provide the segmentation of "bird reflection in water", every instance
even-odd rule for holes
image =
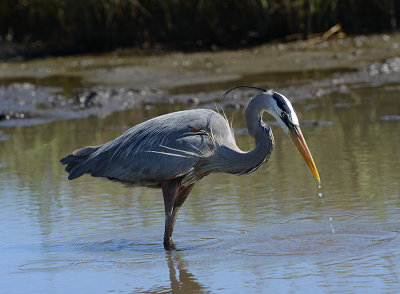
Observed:
[[[170,291],[173,293],[202,293],[205,289],[204,285],[200,284],[197,280],[194,275],[187,270],[187,264],[183,261],[181,256],[182,252],[178,251],[170,251],[166,252],[166,256],[169,269],[170,279],[170,287],[171,287]]]

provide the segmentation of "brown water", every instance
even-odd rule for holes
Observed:
[[[269,162],[254,174],[239,177],[223,174],[208,176],[197,184],[180,212],[174,234],[177,250],[165,252],[162,246],[164,219],[162,196],[159,190],[141,188],[127,189],[116,183],[87,176],[69,182],[58,160],[79,146],[101,144],[113,138],[128,127],[154,116],[189,107],[184,105],[161,105],[115,113],[104,118],[90,117],[86,119],[65,120],[23,128],[2,128],[0,135],[0,276],[1,292],[8,293],[223,293],[313,293],[397,293],[400,285],[400,121],[384,119],[387,115],[400,115],[400,83],[373,87],[364,84],[351,87],[345,91],[333,91],[314,99],[301,100],[294,104],[300,120],[323,122],[318,126],[304,122],[303,131],[322,178],[322,190],[292,143],[281,130],[273,125],[276,147]],[[253,147],[253,139],[239,131],[245,127],[241,110],[227,114],[233,118],[238,144],[245,150]]]

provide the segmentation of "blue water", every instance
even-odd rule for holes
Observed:
[[[162,197],[159,190],[140,188],[129,189],[115,183],[87,176],[69,182],[58,159],[82,145],[100,144],[118,135],[122,128],[139,122],[148,115],[145,110],[135,110],[100,118],[64,121],[30,127],[1,129],[8,138],[0,143],[0,284],[2,293],[240,293],[397,293],[400,288],[400,169],[400,125],[398,121],[379,120],[381,116],[399,114],[398,91],[362,87],[352,94],[364,97],[363,103],[344,108],[336,104],[351,100],[351,95],[327,95],[318,99],[295,104],[300,119],[327,121],[332,123],[317,127],[303,127],[303,132],[321,175],[322,183],[321,190],[293,145],[282,131],[273,126],[277,146],[269,162],[255,174],[240,177],[221,174],[209,176],[197,184],[180,212],[174,234],[176,250],[165,253],[162,244],[164,218]],[[252,140],[246,135],[236,135],[242,149],[252,148]],[[244,128],[241,111],[233,113],[235,129]],[[163,113],[162,108],[152,112]]]

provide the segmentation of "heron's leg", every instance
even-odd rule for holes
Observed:
[[[178,194],[174,202],[174,204],[172,214],[172,220],[170,233],[170,237],[172,237],[172,235],[177,217],[180,207],[182,206],[184,202],[187,198],[191,191],[194,185],[195,184],[191,184],[191,185],[184,187],[180,188],[178,192]]]
[[[172,249],[171,244],[171,239],[173,227],[172,222],[173,224],[173,219],[172,215],[173,215],[174,204],[179,192],[180,184],[180,180],[173,180],[164,183],[162,187],[163,196],[164,200],[165,212],[165,222],[164,243],[164,247],[167,251]]]

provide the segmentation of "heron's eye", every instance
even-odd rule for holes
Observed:
[[[284,111],[283,113],[282,111],[281,116],[283,119],[287,119],[288,116],[287,115]]]

